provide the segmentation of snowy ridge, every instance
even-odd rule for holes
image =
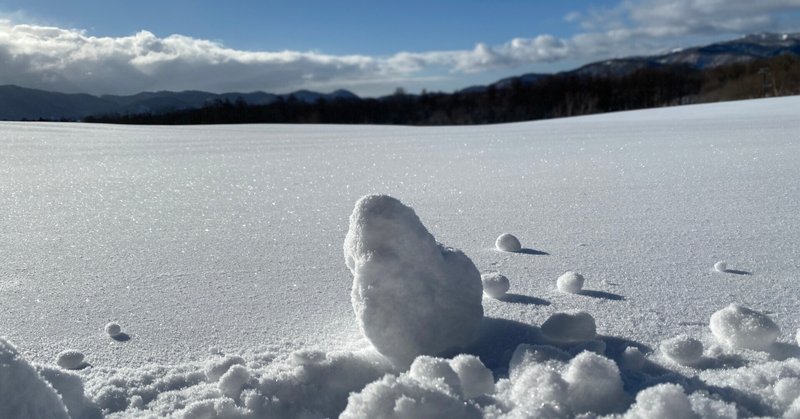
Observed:
[[[41,417],[67,413],[73,418],[170,416],[175,417],[576,417],[800,417],[800,314],[796,311],[800,194],[796,178],[800,142],[796,117],[797,97],[622,113],[504,126],[443,128],[254,126],[198,128],[155,128],[9,123],[0,132],[0,204],[9,211],[0,221],[0,279],[3,340],[0,353],[0,398],[49,406]],[[480,300],[483,313],[471,342],[414,350],[410,365],[392,363],[362,333],[350,298],[354,276],[339,249],[346,236],[354,256],[367,263],[375,249],[392,249],[381,256],[397,269],[390,282],[400,288],[419,277],[405,270],[434,266],[445,250],[435,240],[460,248],[460,266],[505,276],[511,284],[505,295]],[[388,205],[389,238],[423,237],[398,248],[385,236],[347,234],[354,201],[378,190],[400,197],[405,206]],[[443,288],[435,304],[408,301],[412,308],[462,307],[445,268],[430,271]],[[513,232],[522,244],[518,252],[497,252],[493,242],[502,232]],[[55,366],[58,354],[85,355],[72,372]],[[33,401],[7,390],[28,382]],[[129,338],[116,340],[104,326],[118,324]],[[557,281],[568,270],[586,277],[579,288],[574,278]],[[354,216],[359,226],[371,225],[371,217]],[[728,262],[723,271],[713,268],[720,259]]]

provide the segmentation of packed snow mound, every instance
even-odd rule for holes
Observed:
[[[557,289],[562,292],[574,294],[578,294],[582,290],[585,281],[584,277],[580,274],[572,271],[568,271],[562,275],[557,279]]]
[[[698,340],[685,335],[679,335],[663,341],[660,345],[661,351],[670,359],[682,365],[693,365],[701,360],[703,353],[703,344]]]
[[[114,337],[118,337],[122,332],[121,326],[117,323],[113,322],[109,322],[111,323],[106,324],[105,328],[104,328],[106,333],[111,337],[114,338]]]
[[[727,263],[723,261],[719,261],[715,263],[714,268],[717,272],[721,272],[723,273],[727,271]]]
[[[509,233],[504,233],[499,236],[496,240],[495,245],[498,250],[508,252],[519,252],[522,247],[520,242],[517,237]]]
[[[715,337],[721,342],[733,348],[742,348],[758,350],[765,350],[775,342],[779,334],[779,327],[766,315],[736,304],[732,304],[716,312],[710,318],[710,328]]]
[[[85,357],[83,353],[79,351],[75,350],[65,350],[57,355],[57,365],[65,369],[71,369],[69,370],[80,369],[87,365],[83,362]]]
[[[483,291],[487,296],[494,298],[500,298],[506,294],[510,287],[510,281],[505,276],[495,272],[483,274],[481,276]]]
[[[370,195],[362,198],[355,205],[344,244],[345,260],[354,277],[351,295],[351,300],[360,329],[379,352],[397,364],[407,366],[419,355],[438,355],[448,350],[464,346],[471,342],[483,316],[481,275],[470,259],[460,251],[440,245],[423,225],[413,210],[392,197],[384,195]]]
[[[558,312],[551,315],[541,326],[542,333],[548,338],[557,342],[576,342],[592,340],[596,335],[596,326],[594,318],[589,313],[582,311],[576,312]]]
[[[59,419],[69,419],[66,407],[59,396],[51,385],[43,379],[31,365],[19,355],[15,347],[0,337],[0,417],[4,418]]]

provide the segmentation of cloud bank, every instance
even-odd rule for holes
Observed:
[[[567,59],[582,61],[655,51],[721,37],[757,31],[797,28],[796,22],[787,21],[787,13],[800,10],[800,0],[681,0],[666,2],[653,0],[625,1],[611,8],[572,12],[565,16],[565,24],[579,25],[580,30],[571,37],[561,38],[545,34],[530,38],[516,38],[500,45],[477,44],[471,49],[446,51],[399,52],[389,56],[333,55],[316,52],[281,51],[246,51],[229,48],[218,42],[178,35],[159,37],[147,31],[124,37],[93,37],[81,30],[13,23],[9,20],[0,20],[0,83],[67,92],[110,93],[124,94],[148,90],[178,90],[197,89],[217,92],[258,90],[284,92],[302,88],[329,88],[343,85],[358,91],[360,86],[385,87],[387,93],[400,81],[437,75],[470,74],[499,70],[511,70],[534,64],[551,63]]]

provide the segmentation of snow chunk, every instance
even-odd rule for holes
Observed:
[[[121,326],[117,323],[113,322],[111,322],[105,325],[105,331],[111,338],[119,336],[122,332]]]
[[[341,414],[339,419],[382,418],[417,418],[421,419],[456,418],[481,418],[481,411],[474,405],[465,401],[457,395],[452,393],[448,386],[441,386],[442,382],[438,380],[428,380],[418,381],[408,373],[397,376],[389,374],[365,387],[361,392],[350,395],[347,406]]]
[[[84,359],[85,357],[83,353],[79,351],[75,350],[65,350],[57,355],[57,365],[65,369],[73,370],[78,369],[85,367]]]
[[[774,391],[777,398],[782,404],[787,405],[800,398],[800,378],[790,377],[786,378],[783,378],[774,384]]]
[[[584,277],[580,274],[572,271],[568,271],[562,275],[557,279],[557,289],[562,292],[574,294],[578,294],[582,289],[585,281]]]
[[[589,313],[582,311],[576,312],[558,312],[551,315],[541,326],[542,333],[547,337],[555,341],[564,343],[584,341],[593,339],[596,335],[596,326],[594,318]]]
[[[450,365],[457,375],[460,381],[464,398],[471,399],[486,394],[491,394],[495,392],[495,385],[492,372],[476,357],[472,355],[462,354],[457,356],[450,361]]]
[[[698,416],[693,412],[691,404],[689,399],[681,387],[675,384],[660,384],[642,391],[637,394],[635,403],[625,415],[625,419],[660,419],[683,418],[695,418]]]
[[[538,408],[545,407],[552,411],[557,411],[567,404],[567,397],[569,384],[564,380],[558,372],[543,364],[528,364],[512,381],[512,385],[508,397],[514,405],[517,416],[526,417],[548,417]]]
[[[638,348],[634,347],[627,347],[623,353],[621,359],[621,366],[624,368],[635,371],[641,370],[644,365],[646,359],[644,355]]]
[[[445,359],[427,356],[419,356],[413,362],[408,372],[409,376],[420,382],[424,382],[431,383],[434,387],[446,386],[450,393],[461,395],[463,394],[459,377],[452,368],[449,362]]]
[[[519,240],[513,235],[509,233],[504,233],[499,236],[496,240],[495,245],[498,250],[508,252],[519,252],[521,249],[521,244]]]
[[[251,377],[249,370],[241,365],[237,364],[230,367],[219,379],[219,387],[221,392],[227,396],[234,399],[238,399],[244,387],[250,379]]]
[[[350,218],[350,225],[344,244],[345,261],[354,276],[351,300],[360,329],[378,351],[398,365],[408,365],[419,355],[436,355],[455,348],[464,346],[471,342],[483,316],[481,275],[472,261],[460,251],[440,245],[423,225],[413,210],[394,198],[384,195],[368,195],[357,202]]]
[[[727,271],[727,263],[723,261],[719,261],[715,263],[714,268],[717,272],[721,272],[723,273]]]
[[[481,277],[483,288],[483,292],[490,297],[497,298],[504,296],[510,287],[510,282],[507,277],[495,272],[482,274]]]
[[[796,334],[796,340],[798,345],[800,345],[800,330],[799,328]]]
[[[243,358],[239,356],[224,356],[226,357],[213,358],[206,363],[205,370],[205,374],[209,381],[214,382],[218,381],[233,365],[244,365],[245,363]]]
[[[679,335],[661,342],[660,348],[663,353],[673,361],[683,365],[692,365],[697,363],[702,358],[703,352],[703,344],[699,340],[683,335]]]
[[[710,318],[710,328],[712,332],[719,341],[733,348],[744,348],[758,350],[764,350],[775,342],[779,334],[779,327],[766,315],[736,304],[732,304],[727,307],[716,312]]]
[[[68,419],[69,417],[65,406],[58,394],[36,371],[26,360],[19,355],[15,347],[0,337],[0,418],[41,418]]]
[[[628,397],[623,389],[623,385],[617,365],[609,359],[591,352],[583,352],[571,360],[563,374],[563,378],[569,385],[568,393],[572,408],[575,413],[593,412],[603,414],[616,412],[624,409]]]

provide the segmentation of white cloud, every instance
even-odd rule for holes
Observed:
[[[303,88],[346,86],[358,90],[359,85],[375,87],[385,83],[387,93],[398,82],[457,74],[472,74],[494,70],[510,70],[535,63],[548,63],[566,59],[581,61],[648,52],[680,46],[688,42],[761,30],[774,30],[779,17],[800,7],[800,0],[677,0],[668,2],[653,0],[624,0],[612,8],[570,12],[564,19],[579,23],[583,31],[566,39],[544,34],[531,38],[517,38],[500,45],[477,44],[471,49],[446,51],[400,52],[389,56],[331,55],[318,52],[280,51],[245,51],[228,48],[218,42],[178,35],[160,38],[146,31],[123,37],[95,37],[81,30],[17,23],[0,19],[0,83],[63,91],[99,93],[131,93],[146,90],[173,90],[196,89],[215,91],[245,91],[260,90],[282,92]]]

